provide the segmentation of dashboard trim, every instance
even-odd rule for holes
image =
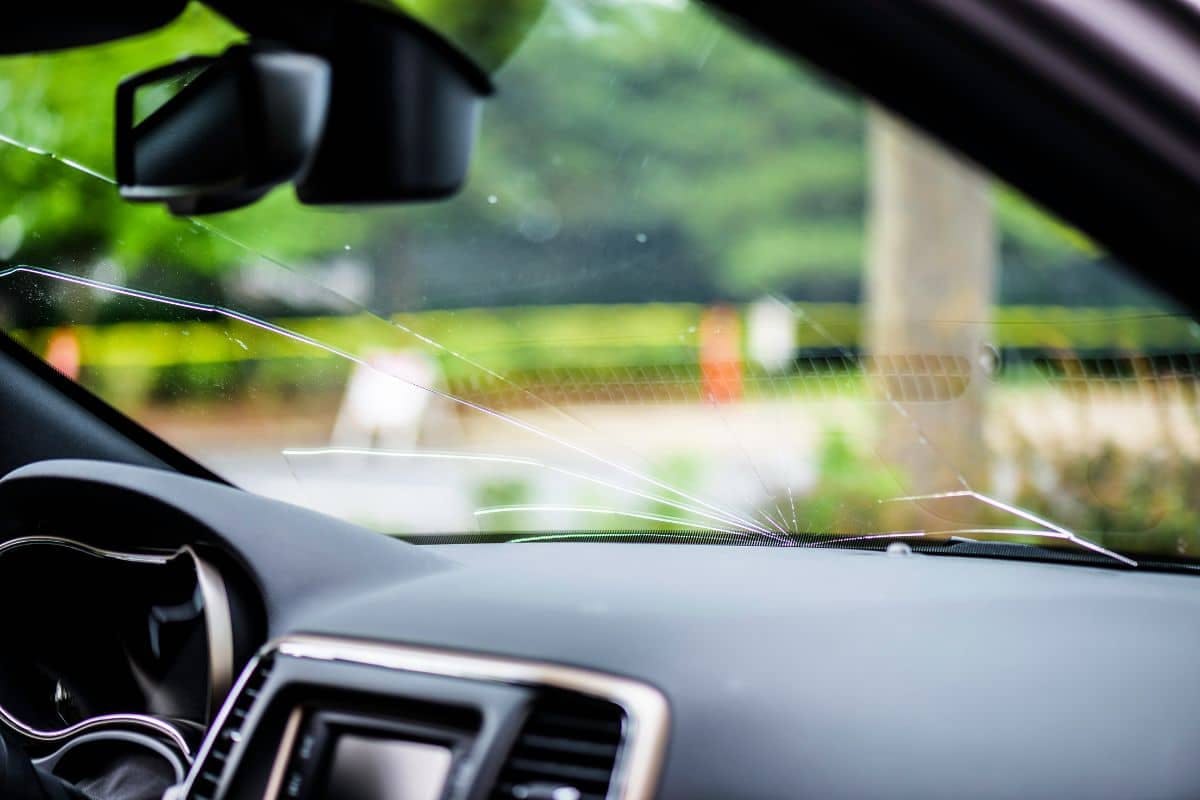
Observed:
[[[162,565],[167,563],[180,554],[183,550],[139,553],[113,550],[92,546],[79,541],[62,537],[40,535],[14,538],[0,543],[0,556],[9,551],[31,546],[40,545],[54,546],[72,550],[97,557],[130,562]]]
[[[109,728],[119,729],[129,726],[148,729],[171,740],[190,761],[193,752],[182,733],[169,723],[150,716],[138,714],[114,714],[95,716],[63,729],[48,731],[32,728],[14,717],[4,708],[0,706],[0,720],[17,733],[31,739],[47,743],[53,743],[73,739],[76,735],[96,729],[101,730]]]
[[[288,759],[291,753],[298,735],[303,716],[302,708],[295,708],[289,716],[268,780],[263,800],[271,800],[280,796],[287,766]]]
[[[607,800],[653,800],[665,757],[670,725],[670,711],[667,699],[658,689],[639,681],[581,668],[502,656],[493,656],[436,648],[305,634],[287,636],[270,643],[246,666],[205,738],[180,797],[188,797],[216,736],[246,683],[264,658],[275,655],[295,658],[348,663],[444,677],[567,690],[613,702],[625,711],[626,724]]]
[[[190,547],[182,548],[192,559],[203,600],[209,659],[209,694],[207,716],[211,720],[229,692],[234,680],[234,639],[229,598],[225,583],[219,571]]]

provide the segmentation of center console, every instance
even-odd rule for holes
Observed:
[[[653,797],[666,742],[669,719],[666,699],[654,688],[629,679],[558,665],[389,644],[316,637],[292,637],[268,647],[243,673],[208,735],[186,780],[168,793],[170,800],[591,800],[648,800]]]

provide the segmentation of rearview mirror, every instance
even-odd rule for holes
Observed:
[[[122,197],[133,201],[162,202],[175,214],[200,214],[233,209],[253,202],[276,186],[295,178],[306,169],[321,137],[329,100],[330,72],[327,62],[318,56],[238,44],[216,58],[190,58],[128,78],[118,86],[116,114],[116,174]]]
[[[229,210],[252,203],[283,182],[294,182],[299,201],[312,205],[401,202],[440,199],[453,195],[465,181],[485,97],[494,91],[485,69],[437,32],[405,14],[372,5],[347,2],[321,2],[305,8],[313,13],[285,13],[272,4],[208,2],[252,36],[251,44],[235,46],[218,58],[188,59],[126,79],[117,92],[116,171],[121,194],[128,200],[165,203],[173,213],[193,215]]]

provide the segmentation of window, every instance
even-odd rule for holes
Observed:
[[[499,73],[467,190],[447,204],[334,212],[300,207],[285,188],[246,211],[190,220],[119,202],[112,185],[109,89],[120,76],[187,51],[215,52],[235,34],[198,7],[162,33],[100,48],[0,62],[0,320],[10,335],[157,434],[240,485],[399,535],[523,538],[596,532],[783,544],[799,533],[847,538],[895,531],[986,538],[1065,529],[1120,550],[1189,558],[1200,554],[1196,494],[1200,441],[1194,357],[1200,328],[1125,273],[1085,238],[906,127],[684,0],[552,2],[530,37]]]

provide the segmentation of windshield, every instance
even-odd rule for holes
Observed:
[[[1037,531],[1126,553],[1188,558],[1200,554],[1197,498],[1200,432],[1194,363],[1200,327],[1133,279],[1084,237],[896,120],[685,0],[561,0],[548,4],[530,36],[497,73],[467,189],[449,203],[336,211],[300,207],[286,188],[250,209],[199,219],[174,219],[157,208],[122,204],[111,182],[111,89],[120,77],[188,52],[218,52],[236,33],[200,7],[154,35],[92,49],[0,60],[0,319],[9,335],[143,425],[235,484],[397,535],[527,538],[614,534],[787,544],[800,534],[835,541],[874,536],[1001,538]]]

